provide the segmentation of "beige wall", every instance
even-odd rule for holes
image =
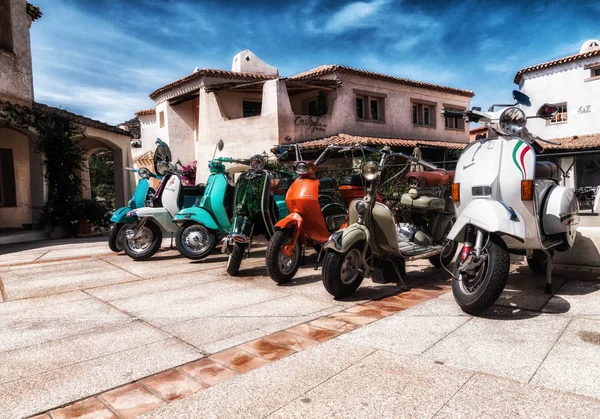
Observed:
[[[30,105],[33,97],[32,72],[29,29],[31,25],[31,19],[26,12],[26,0],[10,0],[11,14],[13,51],[0,50],[0,99],[24,105]]]
[[[16,197],[17,207],[0,207],[0,228],[4,228],[8,227],[21,228],[21,224],[32,223],[30,183],[30,172],[29,141],[28,137],[14,130],[5,128],[0,128],[0,148],[12,149],[13,153],[15,175]]]

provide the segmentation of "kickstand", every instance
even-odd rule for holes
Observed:
[[[306,263],[305,250],[305,246],[302,246],[301,255],[301,264],[303,267]]]
[[[408,291],[409,289],[405,284],[403,280],[402,276],[399,271],[394,261],[391,261],[391,264],[398,277],[398,284],[399,282],[398,288],[402,291]]]
[[[547,263],[546,264],[546,279],[545,294],[552,294],[552,288],[551,283],[552,279],[551,274],[552,276],[552,257],[551,253],[547,250],[543,250],[546,256]]]
[[[315,271],[318,270],[320,261],[321,261],[321,257],[323,252],[324,246],[321,246],[318,256],[316,266],[314,268]]]
[[[171,233],[170,236],[171,236],[170,249],[173,249],[173,233]]]

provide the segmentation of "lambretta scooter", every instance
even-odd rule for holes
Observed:
[[[144,167],[139,169],[129,168],[124,169],[138,174],[140,178],[133,195],[127,206],[119,208],[114,212],[111,218],[111,227],[108,244],[110,249],[114,252],[119,252],[123,250],[123,243],[126,231],[131,228],[132,225],[137,222],[137,217],[127,216],[127,213],[134,209],[149,206],[156,192],[150,185],[149,178],[162,179],[162,177],[153,173],[148,169]]]
[[[355,149],[381,154],[380,162],[370,161],[364,164],[362,169],[363,177],[371,182],[366,197],[352,201],[349,210],[349,226],[331,235],[325,246],[326,253],[323,262],[322,280],[326,290],[337,299],[352,295],[361,284],[365,276],[371,275],[375,283],[397,282],[404,290],[405,261],[429,258],[435,266],[440,267],[450,262],[456,251],[456,245],[445,241],[445,236],[450,230],[454,221],[454,215],[450,199],[445,192],[450,185],[451,174],[417,157],[391,151],[389,147],[378,149],[361,146],[356,146],[341,150],[342,152]],[[393,181],[395,177],[402,175],[411,163],[419,164],[434,171],[428,172],[408,172],[408,180],[412,187],[409,191],[401,196],[400,204],[409,209],[409,216],[406,222],[398,224],[388,206],[376,200],[378,188],[386,184],[381,181],[381,175],[387,164],[398,157],[407,161],[404,169],[385,181]]]
[[[327,147],[314,162],[304,161],[297,143],[289,146],[279,146],[294,149],[296,153],[296,161],[294,165],[294,170],[299,177],[293,182],[286,195],[285,201],[289,210],[289,214],[275,224],[275,231],[268,243],[265,260],[269,276],[275,281],[280,284],[288,282],[293,278],[299,268],[301,256],[306,245],[313,246],[320,250],[330,234],[345,225],[347,218],[347,212],[344,206],[333,199],[332,195],[335,191],[333,180],[328,178],[316,178],[317,167],[335,147]]]
[[[274,226],[276,222],[289,214],[285,199],[286,194],[296,175],[283,170],[269,170],[267,166],[268,158],[264,155],[258,154],[251,157],[249,161],[250,167],[240,175],[236,183],[233,206],[233,216],[230,230],[223,244],[223,250],[230,254],[226,268],[229,275],[237,275],[244,255],[249,255],[253,237],[257,234],[264,234],[269,240],[274,232]]]
[[[137,217],[138,221],[126,231],[126,237],[123,243],[123,248],[128,256],[136,260],[145,260],[151,258],[158,250],[162,242],[162,232],[175,233],[179,227],[173,221],[173,217],[181,208],[191,205],[204,191],[204,185],[188,186],[183,186],[181,179],[181,174],[176,165],[171,160],[171,153],[168,145],[157,139],[158,146],[154,158],[154,167],[157,174],[163,177],[154,196],[150,205],[142,208],[137,208],[128,212],[126,216]]]
[[[539,142],[558,144],[538,137],[528,132],[526,114],[516,105],[531,106],[529,98],[519,91],[513,91],[514,105],[492,105],[486,113],[476,108],[470,111],[443,110],[442,115],[484,124],[489,130],[488,138],[478,140],[465,148],[458,161],[452,192],[452,198],[456,208],[457,220],[446,238],[464,243],[455,266],[452,284],[453,296],[463,311],[472,314],[481,313],[498,299],[506,284],[510,265],[509,253],[526,255],[529,266],[534,272],[546,272],[546,292],[551,294],[551,264],[553,251],[566,251],[573,246],[579,221],[579,209],[574,190],[558,185],[558,170],[554,163],[536,161],[536,154],[544,151]],[[545,103],[532,118],[550,119],[558,110],[556,106]]]

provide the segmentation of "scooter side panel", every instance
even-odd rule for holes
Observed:
[[[187,208],[183,209],[177,213],[173,219],[175,223],[180,225],[187,221],[193,221],[199,223],[203,225],[208,229],[222,232],[226,233],[230,227],[229,223],[224,226],[219,226],[216,222],[211,213],[204,209],[194,206]]]
[[[135,210],[136,214],[138,218],[150,218],[155,220],[162,228],[168,232],[173,233],[178,230],[178,225],[172,222],[172,218],[171,215],[166,208],[162,207],[146,207],[144,208],[140,208]]]
[[[546,234],[554,234],[563,233],[576,230],[580,220],[578,202],[574,195],[573,189],[560,186],[556,186],[550,193],[543,210],[543,226]]]
[[[218,224],[228,229],[230,224],[224,201],[228,183],[226,175],[221,173],[211,175],[207,184],[204,195],[200,200],[199,207],[213,214]]]
[[[145,206],[145,202],[149,187],[149,183],[147,179],[141,178],[138,183],[136,188],[134,192],[133,199],[132,199],[135,206],[131,208],[140,208]]]
[[[135,222],[137,221],[137,217],[127,216],[126,214],[133,209],[133,208],[129,207],[122,207],[117,209],[112,216],[110,220],[111,222],[118,223],[130,223]]]
[[[476,199],[465,205],[448,235],[447,238],[455,241],[462,232],[467,224],[472,224],[486,231],[507,234],[523,241],[525,240],[525,226],[519,213],[514,210],[511,211],[508,207],[493,199]]]

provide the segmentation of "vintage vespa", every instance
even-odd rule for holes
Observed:
[[[546,292],[551,292],[551,264],[553,251],[566,251],[573,246],[579,221],[578,203],[573,190],[558,184],[558,170],[554,163],[536,160],[536,154],[543,151],[539,141],[555,144],[530,134],[526,127],[528,116],[516,105],[531,106],[529,98],[519,91],[513,91],[513,97],[517,103],[513,105],[492,105],[486,113],[475,108],[471,111],[443,110],[443,116],[463,117],[467,120],[484,124],[489,130],[488,138],[482,138],[466,147],[458,161],[452,192],[458,219],[446,238],[464,243],[454,268],[452,288],[455,299],[464,312],[476,315],[489,307],[498,299],[506,284],[510,265],[509,253],[526,255],[529,266],[535,272],[546,273]],[[557,111],[557,106],[545,104],[537,112],[535,118],[550,119]]]
[[[405,273],[405,261],[428,258],[437,268],[449,263],[456,251],[456,244],[445,241],[445,236],[450,230],[455,220],[451,201],[444,191],[450,188],[451,173],[444,170],[438,170],[435,166],[415,157],[391,151],[388,147],[377,149],[361,146],[345,148],[342,152],[356,149],[373,153],[381,154],[380,162],[369,161],[364,164],[362,170],[364,178],[371,182],[366,197],[352,201],[349,211],[349,226],[331,235],[325,246],[326,254],[323,261],[322,281],[327,291],[337,299],[352,295],[362,282],[365,276],[372,275],[374,282],[381,283],[397,281],[402,288],[406,288],[402,278]],[[393,214],[387,206],[377,200],[377,190],[382,185],[381,176],[384,167],[398,157],[407,160],[406,168],[412,163],[420,164],[434,171],[430,172],[409,172],[407,178],[413,187],[406,193],[402,195],[400,204],[408,209],[408,218],[405,223],[398,224]],[[395,181],[394,176],[385,181]],[[396,176],[402,175],[405,171],[400,171]]]
[[[229,233],[223,244],[223,248],[229,255],[227,266],[227,272],[231,275],[237,275],[244,255],[250,253],[253,235],[264,234],[269,240],[274,232],[274,224],[288,214],[288,209],[285,200],[286,193],[294,178],[295,174],[280,170],[267,170],[267,156],[258,154],[251,157],[249,161],[250,168],[241,174],[236,182],[233,206],[233,216]]]

